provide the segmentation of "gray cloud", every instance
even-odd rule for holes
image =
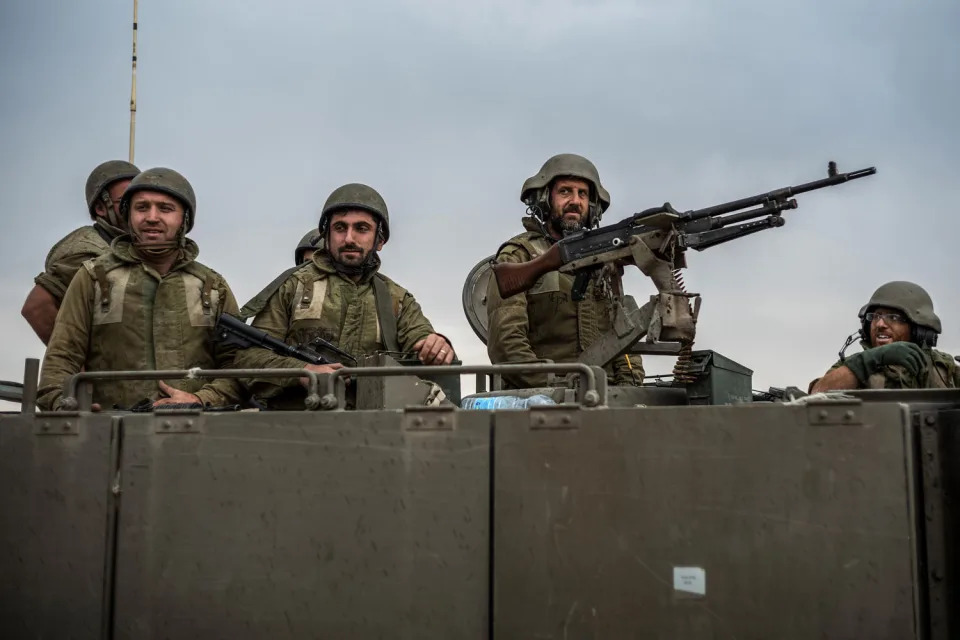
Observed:
[[[393,237],[383,252],[384,272],[413,291],[439,330],[451,336],[465,361],[486,362],[486,352],[467,325],[459,304],[463,280],[472,265],[520,229],[519,185],[550,155],[570,150],[593,158],[613,199],[607,222],[667,200],[685,210],[819,177],[833,158],[843,171],[876,164],[879,173],[872,178],[803,197],[785,227],[689,256],[688,287],[704,295],[697,347],[713,348],[755,370],[754,386],[804,384],[831,364],[863,301],[886,279],[914,279],[931,290],[944,323],[943,349],[960,352],[959,311],[952,280],[959,264],[949,238],[957,236],[956,195],[960,6],[950,2],[689,2],[544,2],[500,0],[470,4],[427,1],[328,3],[218,3],[181,0],[140,5],[137,164],[173,166],[193,181],[199,200],[196,230],[202,261],[226,275],[241,303],[288,265],[292,249],[332,189],[347,181],[365,181],[384,193],[393,215]],[[103,159],[127,156],[130,8],[127,3],[88,2],[81,6],[46,2],[9,3],[0,10],[0,138],[0,170],[9,226],[0,243],[6,261],[0,291],[8,306],[0,325],[9,339],[0,342],[0,378],[19,379],[24,357],[42,355],[42,347],[17,312],[52,243],[84,220],[81,195],[87,172]],[[654,290],[638,273],[627,276],[627,289],[640,300]],[[648,370],[669,371],[673,360],[652,357]]]

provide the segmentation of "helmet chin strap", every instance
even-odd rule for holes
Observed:
[[[338,273],[349,277],[364,276],[376,270],[381,264],[377,251],[374,250],[367,254],[362,262],[357,265],[348,265],[343,263],[335,256],[331,253],[332,262],[335,269]]]
[[[131,238],[132,244],[137,253],[147,260],[159,260],[170,256],[175,253],[181,253],[186,245],[186,238],[187,216],[185,215],[174,240],[160,242],[144,243],[141,237],[132,227],[128,227],[128,232]]]
[[[95,224],[102,228],[112,237],[116,237],[125,233],[124,228],[124,223],[119,213],[115,207],[113,201],[105,190],[102,190],[99,197],[106,210],[106,216],[97,216]]]

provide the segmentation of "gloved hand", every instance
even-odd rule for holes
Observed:
[[[843,365],[852,371],[861,385],[867,385],[868,378],[873,374],[882,372],[883,367],[893,365],[903,366],[907,374],[913,377],[918,377],[925,367],[926,363],[922,349],[913,342],[898,341],[855,354],[845,359]]]

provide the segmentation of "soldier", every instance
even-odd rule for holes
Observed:
[[[192,229],[196,215],[196,199],[192,187],[182,175],[168,168],[154,168],[139,174],[130,183],[119,202],[122,223],[128,234],[117,238],[107,253],[83,263],[67,290],[44,358],[38,403],[42,409],[60,409],[62,387],[67,377],[80,371],[230,368],[234,351],[214,343],[214,328],[220,312],[237,314],[237,302],[221,275],[196,261],[199,247],[185,236]],[[238,381],[189,379],[172,381],[104,381],[95,383],[93,398],[95,404],[125,408],[151,400],[153,406],[177,403],[201,403],[207,407],[236,403],[241,395]]]
[[[893,281],[882,285],[859,311],[861,347],[863,351],[842,359],[833,365],[823,377],[813,381],[810,386],[810,392],[866,388],[952,388],[960,386],[960,371],[954,358],[933,348],[941,331],[941,321],[934,312],[932,299],[922,287],[911,282]],[[852,335],[847,344],[853,341]]]
[[[314,339],[319,337],[357,358],[380,351],[416,352],[423,364],[439,365],[452,363],[454,350],[446,338],[435,331],[411,293],[378,271],[381,263],[378,253],[390,237],[388,207],[377,191],[364,184],[348,184],[333,190],[322,209],[319,224],[322,247],[309,262],[293,272],[269,299],[251,324],[286,343],[313,347]],[[287,380],[261,379],[249,381],[251,393],[272,408],[302,409],[304,393],[295,377]],[[280,356],[261,348],[249,348],[237,353],[237,366],[244,368],[302,368],[321,373],[329,373],[343,366],[340,362],[328,365],[306,365],[295,358]]]
[[[35,278],[35,285],[26,298],[21,313],[44,344],[48,343],[62,299],[72,279],[82,263],[107,251],[113,238],[123,233],[122,224],[117,208],[122,194],[132,178],[140,172],[134,164],[118,160],[103,162],[92,171],[86,182],[85,197],[89,214],[94,223],[75,230],[63,238],[52,247],[46,258],[44,272]]]
[[[295,258],[294,265],[298,266],[311,259],[318,247],[318,242],[320,239],[318,229],[312,229],[303,236],[295,250]]]
[[[612,325],[609,301],[595,280],[591,281],[583,301],[571,300],[573,276],[552,271],[527,292],[502,300],[492,277],[488,286],[487,301],[489,333],[487,348],[491,363],[519,363],[548,359],[558,363],[572,362]],[[510,239],[501,246],[496,255],[497,262],[526,262],[547,251],[551,245],[568,233],[596,226],[610,203],[609,193],[601,185],[597,169],[587,158],[573,154],[559,154],[547,160],[538,173],[525,181],[521,191],[521,201],[527,205],[529,216],[521,219],[525,232]],[[613,385],[639,385],[644,375],[640,356],[631,360],[626,357],[618,358],[605,367]],[[504,388],[546,387],[547,377],[542,374],[504,375]]]

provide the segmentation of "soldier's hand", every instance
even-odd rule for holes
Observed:
[[[433,333],[417,342],[413,346],[413,350],[417,352],[420,360],[423,364],[430,365],[445,365],[450,364],[453,360],[455,355],[452,347],[443,336]]]
[[[319,374],[328,374],[344,367],[342,363],[330,363],[328,364],[319,365],[309,364],[304,366],[303,369]],[[308,387],[310,378],[304,377],[299,379],[301,384],[305,387]]]
[[[170,404],[203,404],[199,397],[195,395],[172,387],[161,380],[158,383],[160,390],[169,397],[159,399],[153,403],[154,407]]]
[[[925,359],[922,349],[913,342],[899,341],[871,349],[855,354],[846,359],[844,363],[854,374],[862,385],[866,385],[870,375],[881,372],[885,366],[902,366],[908,375],[918,377],[925,367]]]

